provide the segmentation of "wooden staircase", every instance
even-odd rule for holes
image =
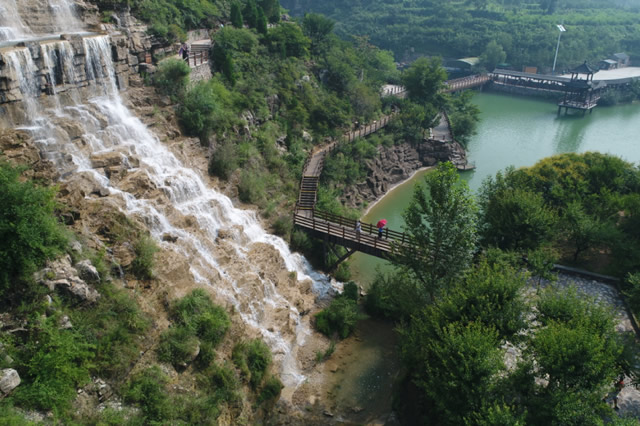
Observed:
[[[297,204],[297,210],[313,210],[315,206],[317,199],[317,194],[319,177],[315,176],[303,176],[301,183],[299,197]]]

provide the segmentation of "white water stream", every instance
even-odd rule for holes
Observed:
[[[42,60],[52,86],[52,101],[47,108],[39,97],[38,71],[28,48],[14,48],[2,53],[6,63],[19,78],[20,90],[24,97],[24,107],[31,119],[26,123],[13,123],[31,131],[46,158],[51,159],[65,176],[75,173],[88,173],[113,196],[121,199],[124,213],[142,218],[156,241],[166,249],[174,250],[188,259],[191,274],[196,282],[212,286],[219,296],[232,304],[245,322],[256,329],[270,346],[281,366],[281,377],[286,386],[294,388],[304,380],[299,369],[296,353],[311,331],[292,302],[279,293],[277,282],[273,282],[247,255],[255,243],[265,243],[276,249],[289,272],[295,272],[299,281],[311,279],[315,293],[324,293],[332,286],[327,277],[314,271],[303,257],[291,252],[283,240],[266,232],[261,226],[254,212],[235,208],[229,198],[207,186],[198,172],[183,165],[123,103],[117,89],[108,36],[84,37],[84,52],[75,52],[67,40],[41,44]],[[137,164],[128,172],[142,172],[171,201],[169,206],[124,191],[111,182],[101,169],[93,169],[90,155],[119,152],[125,165]],[[61,83],[71,84],[77,81],[73,66],[74,55],[85,54],[86,72],[90,84],[87,98],[80,102],[81,94],[76,90],[63,100],[56,94]],[[243,262],[240,273],[237,265],[230,269],[218,260],[219,249],[216,239],[221,229],[234,231],[234,238],[224,240],[232,245],[238,260]],[[171,213],[174,209],[183,216],[195,218],[199,233],[195,234],[175,223]],[[71,138],[59,125],[61,121],[74,123],[81,128],[82,137]],[[167,234],[178,238],[174,244],[163,242],[162,237]],[[286,310],[286,324],[282,324],[282,309]],[[65,1],[50,0],[59,8]],[[274,266],[281,260],[273,258]],[[69,105],[67,99],[76,100]]]

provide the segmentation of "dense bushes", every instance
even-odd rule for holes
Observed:
[[[154,85],[161,93],[172,96],[182,95],[186,89],[188,83],[191,70],[188,64],[183,59],[169,59],[160,63],[157,71],[153,76],[153,81]]]
[[[253,388],[259,387],[263,379],[272,360],[271,352],[265,343],[258,339],[237,344],[234,348],[232,357],[235,364],[238,367],[242,374],[249,382]]]
[[[205,368],[212,359],[212,351],[222,339],[230,326],[230,321],[227,314],[221,307],[214,305],[207,293],[201,289],[195,289],[188,295],[174,303],[170,310],[170,317],[174,322],[173,326],[163,333],[158,348],[158,356],[161,361],[170,362],[177,368],[183,368],[190,362],[198,358],[200,359],[199,366]]]
[[[16,168],[0,159],[0,295],[2,299],[0,306],[14,300],[25,297],[30,287],[20,284],[31,279],[30,275],[48,259],[61,252],[67,243],[61,228],[53,214],[55,206],[53,190],[37,186],[32,181],[20,181],[21,169]]]
[[[617,275],[636,271],[640,265],[637,260],[640,249],[637,222],[639,209],[640,173],[636,167],[616,157],[598,153],[562,154],[542,160],[532,167],[517,170],[508,169],[485,181],[480,192],[481,222],[485,224],[483,231],[483,241],[485,245],[495,245],[504,249],[533,250],[550,244],[559,251],[565,262],[577,262],[587,260],[598,251],[612,253],[608,260],[608,272]]]
[[[315,315],[316,327],[319,331],[328,336],[332,337],[336,334],[343,339],[349,336],[353,331],[358,321],[361,317],[359,312],[357,303],[358,295],[357,285],[353,282],[348,282],[345,286],[344,292],[333,300],[328,308],[321,311]]]

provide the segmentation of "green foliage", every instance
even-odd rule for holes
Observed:
[[[274,376],[271,376],[266,379],[258,397],[258,403],[260,404],[266,401],[271,401],[276,400],[284,386],[278,378]]]
[[[21,169],[13,167],[4,161],[0,160],[0,295],[4,300],[1,304],[11,303],[11,301],[25,297],[29,298],[34,289],[22,283],[30,279],[30,275],[47,260],[60,253],[66,245],[66,240],[54,214],[54,190],[37,186],[32,181],[20,181]]]
[[[0,424],[8,425],[13,426],[32,426],[38,424],[34,422],[29,420],[21,413],[13,407],[10,403],[4,402],[0,402]]]
[[[211,175],[217,176],[223,179],[228,179],[232,173],[236,170],[238,166],[235,148],[231,142],[225,142],[218,146],[214,153],[212,155],[210,159],[208,170]]]
[[[464,91],[450,97],[450,99],[446,108],[451,126],[452,133],[455,139],[465,147],[471,136],[475,135],[480,112],[477,106],[472,103],[473,91]]]
[[[494,385],[494,377],[503,367],[501,354],[497,347],[498,337],[496,332],[477,323],[467,324],[453,323],[442,325],[431,317],[430,312],[426,311],[412,321],[411,328],[403,331],[401,345],[403,358],[406,365],[411,366],[413,373],[413,382],[420,391],[420,395],[431,408],[428,416],[432,419],[438,419],[440,424],[458,425],[463,423],[463,418],[480,409]]]
[[[164,421],[172,416],[173,407],[165,389],[168,379],[158,366],[152,366],[136,374],[130,382],[124,394],[125,401],[135,403],[139,406],[147,422],[159,422]]]
[[[550,70],[558,34],[555,24],[562,22],[568,31],[563,33],[557,69],[564,69],[578,65],[586,59],[595,62],[617,51],[639,52],[640,29],[635,26],[640,13],[635,3],[614,0],[598,1],[568,1],[546,0],[535,2],[520,0],[477,0],[445,3],[432,0],[410,1],[405,2],[376,0],[364,3],[360,2],[296,0],[282,0],[283,6],[298,15],[311,12],[322,13],[337,21],[336,31],[342,38],[362,34],[369,34],[373,44],[392,51],[398,60],[413,56],[458,58],[482,56],[494,63],[503,57],[499,48],[493,53],[487,47],[493,41],[503,50],[514,69],[520,69],[524,64]]]
[[[303,58],[307,56],[310,45],[310,41],[303,33],[301,29],[298,25],[288,23],[284,23],[269,30],[268,37],[271,52],[279,53],[283,58],[292,57]]]
[[[171,308],[171,318],[178,324],[186,327],[199,338],[203,341],[216,345],[221,341],[231,324],[229,317],[225,310],[221,307],[214,304],[205,290],[201,289],[196,289],[184,297],[176,301]]]
[[[187,133],[191,135],[200,137],[201,143],[207,146],[209,134],[218,130],[228,128],[235,120],[233,113],[233,102],[229,92],[222,83],[215,79],[204,82],[200,82],[188,91],[185,96],[183,102],[178,111],[179,118]]]
[[[537,249],[529,251],[527,255],[527,262],[528,268],[534,277],[536,277],[538,286],[539,286],[542,279],[550,281],[555,281],[556,277],[552,270],[558,258],[558,255],[556,251],[549,247],[541,247]]]
[[[484,225],[483,240],[486,245],[493,245],[503,249],[535,249],[550,238],[554,229],[555,216],[552,210],[545,205],[543,197],[538,193],[510,186],[508,182],[512,172],[508,169],[505,176],[498,172],[495,178],[489,177],[484,181],[480,193],[481,221]]]
[[[438,109],[445,103],[440,92],[446,79],[446,71],[442,68],[440,59],[434,58],[435,59],[420,58],[412,63],[410,67],[401,75],[402,83],[406,88],[410,99],[420,104],[424,105],[428,104],[433,106]]]
[[[240,177],[240,181],[238,185],[238,196],[241,201],[247,203],[260,204],[264,202],[265,198],[265,177],[259,171],[248,169],[244,169]]]
[[[507,56],[503,48],[499,43],[492,39],[487,45],[485,49],[480,58],[480,62],[490,73],[495,69],[497,65],[505,62]]]
[[[45,319],[35,317],[31,323],[28,330],[30,336],[29,340],[23,345],[18,353],[17,368],[23,382],[10,397],[21,406],[41,410],[54,410],[60,412],[68,409],[76,395],[76,388],[85,384],[90,380],[89,374],[96,347],[86,342],[81,334],[72,328],[67,330],[58,328],[61,315],[55,315]]]
[[[629,274],[626,279],[625,288],[626,286],[624,293],[627,298],[630,307],[633,312],[636,316],[640,315],[640,273],[633,274]]]
[[[259,5],[263,10],[265,15],[270,23],[278,23],[280,20],[280,7],[279,0],[260,0]]]
[[[293,223],[292,219],[290,215],[282,215],[275,220],[273,224],[273,230],[275,234],[279,236],[288,238],[291,234],[293,230]]]
[[[360,316],[358,310],[357,303],[353,300],[344,296],[335,298],[327,309],[321,311],[315,315],[316,327],[322,333],[330,337],[336,334],[343,339],[349,336],[354,329]]]
[[[242,28],[244,24],[243,19],[242,13],[240,5],[237,1],[233,1],[231,4],[230,15],[230,20],[233,26],[238,29]]]
[[[158,359],[161,361],[170,363],[176,368],[184,368],[189,363],[195,359],[195,354],[199,347],[199,340],[188,327],[181,326],[175,326],[162,333],[157,349]]]
[[[199,386],[209,394],[217,403],[222,401],[230,403],[234,403],[240,399],[238,391],[239,386],[238,379],[235,372],[232,367],[226,364],[224,365],[212,364],[198,376],[198,380]]]
[[[357,302],[359,297],[359,291],[358,286],[354,281],[350,281],[345,284],[344,285],[342,296],[350,300]]]
[[[333,30],[335,23],[331,20],[320,14],[312,13],[307,13],[302,20],[302,26],[305,37],[306,35],[311,41],[311,48],[312,52],[317,53],[326,41]]]
[[[110,378],[116,378],[130,367],[138,357],[141,347],[141,339],[150,326],[150,320],[143,314],[135,300],[125,291],[111,284],[101,285],[100,292],[101,296],[95,307],[87,308],[74,312],[71,316],[72,323],[78,327],[86,342],[91,343],[96,348],[92,371],[99,372],[101,377]]]
[[[183,94],[189,81],[189,75],[191,71],[190,67],[184,60],[176,59],[169,59],[159,64],[157,72],[154,74],[153,79],[154,86],[158,88],[161,93],[172,96],[179,96]]]
[[[131,264],[131,271],[138,279],[145,280],[153,279],[154,255],[159,249],[151,237],[144,235],[134,244],[134,249],[136,257]]]
[[[195,359],[199,368],[206,368],[214,358],[213,350],[220,342],[231,325],[228,315],[222,308],[214,304],[207,293],[201,289],[195,289],[189,294],[173,303],[170,309],[170,316],[175,325],[163,333],[157,350],[158,358],[162,361],[171,363],[175,368],[182,368]]]
[[[257,6],[255,0],[247,0],[244,9],[242,10],[242,14],[244,23],[248,25],[251,28],[256,28],[257,24],[258,15]]]
[[[407,232],[416,244],[409,249],[400,248],[400,255],[397,262],[408,270],[411,276],[423,285],[423,290],[432,300],[445,287],[460,277],[470,265],[476,247],[476,209],[474,201],[465,182],[461,180],[454,166],[450,163],[441,163],[435,171],[425,176],[426,186],[417,185],[410,205],[405,211],[404,216]]]
[[[237,344],[233,349],[232,358],[234,363],[240,370],[242,374],[249,382],[254,389],[258,388],[261,384],[268,368],[272,361],[272,355],[267,345],[261,339],[255,339],[250,341]]]
[[[262,8],[258,8],[257,10],[256,29],[259,34],[266,35],[268,31],[267,19]]]
[[[216,6],[215,1],[209,0],[182,0],[178,1],[164,0],[129,0],[127,2],[135,16],[150,24],[150,32],[161,37],[169,37],[171,41],[181,41],[185,30],[201,28],[212,28],[215,21],[219,15],[219,11]]]

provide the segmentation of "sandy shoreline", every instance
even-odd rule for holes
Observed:
[[[402,185],[413,178],[417,173],[428,170],[432,169],[436,166],[426,166],[428,167],[423,167],[416,170],[407,178],[395,184],[385,193],[380,197],[377,198],[373,203],[368,206],[361,216],[366,216],[373,207],[378,204],[381,200],[392,192],[398,187]]]

